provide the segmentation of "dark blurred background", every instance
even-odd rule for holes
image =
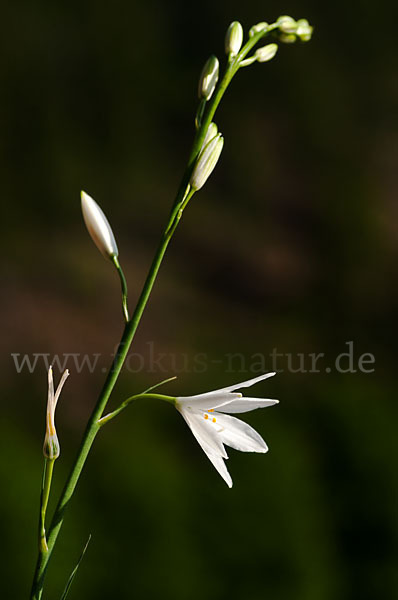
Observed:
[[[210,464],[179,415],[170,406],[149,402],[133,406],[99,435],[70,509],[49,572],[46,598],[57,598],[90,532],[92,542],[70,593],[70,599],[143,598],[184,599],[361,600],[396,598],[397,486],[396,402],[397,224],[397,144],[396,5],[389,2],[258,1],[180,2],[48,2],[3,2],[0,41],[0,141],[2,316],[1,536],[4,598],[27,598],[34,564],[46,397],[46,371],[43,356],[100,355],[93,373],[67,360],[71,374],[56,412],[62,454],[56,466],[55,496],[62,486],[122,330],[119,281],[87,236],[80,214],[79,191],[83,188],[99,202],[113,225],[129,284],[131,306],[137,299],[182,174],[192,139],[198,75],[210,52],[223,58],[223,38],[229,22],[239,18],[247,32],[253,24],[285,14],[309,19],[316,31],[310,44],[282,45],[274,61],[241,70],[228,92],[215,119],[226,140],[219,166],[189,207],[171,245],[131,351],[135,352],[112,397],[112,403],[176,373],[179,379],[163,391],[178,395],[198,393],[237,382],[273,368],[271,353],[278,354],[278,376],[252,389],[254,395],[280,398],[280,406],[244,416],[263,435],[271,448],[267,456],[230,452],[229,468],[235,483],[230,491]],[[309,372],[311,353],[324,353],[316,372]],[[16,367],[25,354],[37,362],[33,369]],[[371,354],[364,373],[358,362],[363,353]],[[352,363],[344,356],[336,369],[335,358],[350,349]]]

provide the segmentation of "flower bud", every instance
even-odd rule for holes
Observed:
[[[55,394],[54,393],[53,376],[52,367],[50,366],[48,373],[48,395],[46,419],[46,430],[43,448],[43,453],[46,458],[54,460],[60,455],[60,447],[55,427],[55,411],[58,399],[64,384],[69,374],[68,370],[65,371],[61,379]]]
[[[191,188],[196,191],[200,189],[203,186],[214,169],[222,150],[224,141],[223,137],[219,133],[217,136],[210,140],[202,150],[199,155],[191,176],[190,183]]]
[[[313,28],[306,19],[301,19],[297,21],[297,27],[296,34],[300,39],[300,40],[305,42],[310,40],[312,36]]]
[[[297,28],[297,24],[296,22],[292,17],[283,15],[279,17],[276,23],[277,23],[279,30],[283,33],[288,33],[286,34],[295,33]]]
[[[216,56],[212,55],[207,61],[203,67],[199,81],[198,89],[198,93],[199,99],[205,99],[206,101],[210,100],[216,86],[218,80],[219,74],[219,62]]]
[[[263,32],[265,33],[268,29],[268,25],[269,26],[267,22],[261,22],[251,27],[251,29],[249,31],[249,37],[252,37],[258,33]]]
[[[254,55],[252,55],[252,56],[248,58],[241,61],[240,63],[240,67],[245,67],[250,65],[257,61],[257,57]]]
[[[210,140],[211,140],[217,135],[218,131],[217,125],[213,122],[211,122],[208,128],[202,145],[202,149],[207,145]]]
[[[242,45],[243,39],[243,30],[242,25],[237,21],[233,21],[230,25],[227,31],[225,39],[225,51],[227,55],[235,56],[239,51]]]
[[[266,62],[272,59],[275,55],[278,49],[278,45],[274,43],[272,43],[262,47],[258,48],[255,53],[255,57],[256,57],[258,62],[263,63],[261,62]]]
[[[287,44],[293,43],[297,40],[297,36],[294,34],[290,34],[280,33],[278,37],[279,41],[280,41]]]
[[[89,233],[92,239],[105,258],[112,258],[114,256],[118,257],[118,248],[110,225],[105,215],[97,203],[89,195],[82,191],[81,194],[81,206],[84,220]]]

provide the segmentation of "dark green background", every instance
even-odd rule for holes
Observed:
[[[194,198],[171,245],[132,350],[148,357],[148,341],[171,362],[163,372],[124,373],[113,397],[113,404],[178,370],[178,380],[164,391],[182,395],[218,388],[252,376],[250,357],[255,353],[326,353],[320,373],[287,373],[285,357],[280,364],[285,372],[253,389],[256,394],[280,398],[280,406],[247,415],[247,420],[266,438],[271,450],[266,456],[230,452],[229,465],[235,486],[229,491],[205,457],[179,415],[168,405],[138,403],[99,435],[70,510],[49,573],[46,598],[56,600],[90,532],[93,538],[69,599],[121,598],[287,600],[392,600],[397,596],[396,393],[397,138],[396,7],[388,2],[201,2],[52,2],[3,2],[0,42],[0,157],[2,272],[2,356],[1,494],[2,598],[27,598],[34,565],[46,389],[45,365],[17,374],[11,353],[102,353],[94,374],[72,370],[56,414],[62,453],[56,467],[55,493],[60,490],[104,377],[102,372],[122,330],[117,276],[91,243],[82,223],[78,199],[81,187],[96,198],[112,222],[129,282],[131,304],[138,296],[179,181],[192,139],[198,74],[210,52],[223,56],[223,37],[230,20],[240,19],[246,31],[255,23],[285,14],[308,18],[316,27],[312,43],[282,47],[273,62],[242,70],[227,93],[216,120],[226,140],[219,166],[201,193]],[[353,340],[355,360],[364,352],[375,355],[375,373],[338,373],[332,362]],[[197,353],[207,353],[207,369],[201,374],[192,367]],[[227,354],[241,352],[246,364],[228,368]]]

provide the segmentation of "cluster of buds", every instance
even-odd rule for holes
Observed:
[[[306,19],[300,19],[297,21],[289,16],[283,15],[276,20],[278,39],[285,43],[294,43],[298,39],[304,42],[309,41],[312,36],[313,28]]]
[[[288,16],[280,16],[275,23],[260,22],[251,27],[249,31],[249,39],[257,36],[250,45],[250,48],[267,33],[274,33],[281,42],[290,43],[297,40],[306,41],[311,39],[313,29],[305,19],[296,20]],[[222,135],[218,133],[216,125],[212,122],[208,129],[190,178],[190,189],[196,191],[202,187],[215,167],[221,153],[224,141]],[[243,29],[241,23],[234,21],[228,27],[225,38],[225,50],[229,63],[233,62],[238,68],[248,66],[256,62],[264,63],[272,60],[278,51],[278,44],[270,43],[256,49],[252,55],[246,58],[244,48],[241,56],[239,55],[243,42]],[[199,129],[205,109],[205,105],[212,97],[217,85],[219,76],[219,62],[216,56],[212,55],[206,62],[202,70],[199,81],[198,92],[200,103],[195,121],[197,129]]]

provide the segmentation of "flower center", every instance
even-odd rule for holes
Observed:
[[[208,413],[204,413],[204,419],[207,420],[209,419],[209,415]],[[214,423],[216,423],[216,418],[214,417],[210,420]],[[214,409],[212,409],[208,411],[209,413],[214,411]]]

